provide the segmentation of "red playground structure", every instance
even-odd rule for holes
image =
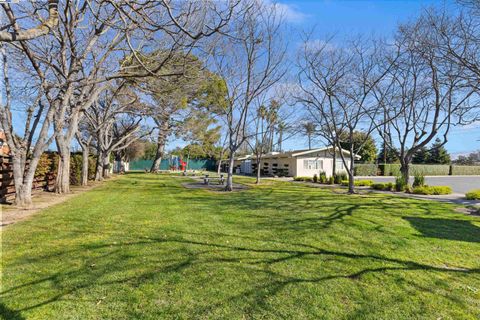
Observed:
[[[181,158],[176,156],[170,160],[170,167],[169,165],[170,170],[175,171],[179,170],[182,171],[186,171],[187,167],[187,163]]]
[[[180,158],[180,171],[186,171],[186,169],[187,163]]]

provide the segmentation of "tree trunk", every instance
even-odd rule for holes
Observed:
[[[24,173],[25,168],[25,164],[22,164],[22,159],[14,156],[12,160],[13,160],[13,171],[15,191],[15,196],[14,205],[23,208],[27,208],[31,207],[32,203],[32,190],[33,178],[29,179]]]
[[[88,145],[86,148],[82,149],[82,162],[81,181],[81,185],[83,186],[87,186],[88,184],[88,179],[89,159],[89,154]]]
[[[225,190],[228,191],[233,191],[233,174],[234,158],[234,154],[235,153],[231,152],[229,158],[229,165],[227,178]]]
[[[59,159],[57,175],[54,189],[57,194],[65,194],[70,192],[70,148],[66,147],[61,147],[63,148],[59,148]]]
[[[401,165],[400,169],[401,175],[405,182],[408,187],[409,183],[409,161],[404,159],[402,160],[401,161]]]
[[[169,126],[168,121],[164,121],[162,125],[159,129],[157,141],[157,148],[155,158],[150,171],[152,172],[156,172],[160,170],[161,161],[164,155],[165,146],[167,137],[169,132]]]
[[[14,205],[21,208],[28,208],[32,207],[32,185],[30,185],[22,183],[18,186],[16,186],[15,191],[16,193],[15,198]]]
[[[96,164],[95,181],[102,181],[103,179],[103,160],[104,156],[99,146],[97,146],[97,159]]]
[[[348,192],[349,194],[353,194],[355,193],[354,176],[354,161],[355,159],[353,151],[353,143],[350,152],[350,167],[348,171],[349,179]]]
[[[256,180],[256,184],[260,184],[261,174],[261,167],[260,165],[261,161],[261,157],[257,157],[256,162],[257,160]]]
[[[279,133],[278,142],[278,152],[282,152],[282,145],[283,133],[280,129]]]
[[[220,175],[221,173],[221,168],[222,162],[221,158],[218,162],[217,171],[217,175]]]
[[[110,159],[110,153],[105,153],[103,156],[102,162],[103,178],[110,178],[110,170],[111,166]]]
[[[336,175],[336,149],[334,146],[333,150],[333,154],[332,159],[333,160],[332,167],[332,177],[335,177]]]

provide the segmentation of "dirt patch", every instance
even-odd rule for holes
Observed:
[[[204,181],[196,181],[192,182],[188,182],[182,183],[182,186],[188,189],[200,189],[212,191],[217,192],[226,192],[225,189],[225,185],[217,184],[215,183],[207,185],[202,182]],[[250,187],[246,185],[235,183],[233,185],[233,191],[241,191],[245,190],[250,189]]]
[[[32,198],[33,206],[27,209],[19,208],[12,205],[8,205],[2,204],[0,208],[0,217],[1,219],[0,230],[7,226],[26,219],[40,212],[44,209],[64,202],[76,196],[103,184],[103,182],[90,182],[89,186],[71,186],[71,193],[64,195],[59,195],[53,192],[41,192],[34,194]]]

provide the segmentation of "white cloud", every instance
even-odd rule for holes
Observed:
[[[275,9],[282,14],[286,22],[295,23],[300,23],[304,22],[308,15],[300,11],[297,6],[289,4],[274,2],[270,0],[265,0],[264,2],[268,5],[270,5]]]

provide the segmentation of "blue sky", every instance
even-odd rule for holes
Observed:
[[[441,6],[451,10],[456,10],[456,5],[451,1],[403,0],[381,0],[377,1],[347,0],[289,1],[285,0],[280,2],[284,9],[288,22],[296,29],[308,31],[315,29],[315,36],[320,38],[334,34],[340,37],[359,33],[384,37],[388,38],[394,31],[398,23],[406,22],[417,17],[423,9],[433,6]],[[480,125],[465,127],[452,128],[446,148],[453,154],[464,153],[475,150],[480,149]],[[288,149],[299,149],[307,146],[307,141],[304,137],[287,140],[284,147]]]

